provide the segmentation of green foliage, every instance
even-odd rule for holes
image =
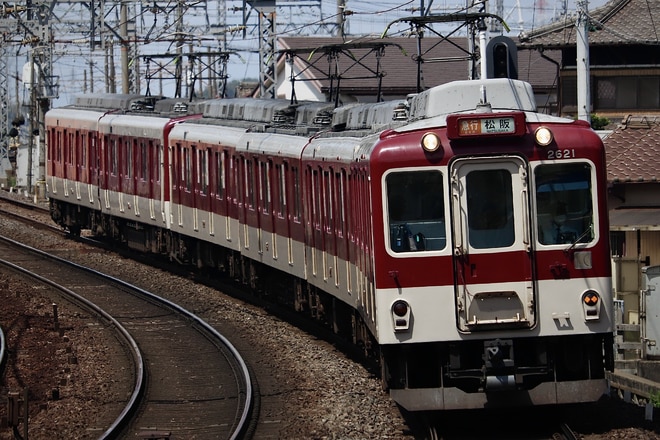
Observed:
[[[650,395],[650,403],[652,403],[653,407],[656,408],[660,408],[660,392],[656,392]]]
[[[592,115],[591,116],[591,125],[594,130],[598,130],[603,129],[608,125],[609,125],[611,121],[608,118],[600,116],[594,114]]]

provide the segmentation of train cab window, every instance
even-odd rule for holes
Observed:
[[[391,172],[385,177],[386,193],[386,210],[389,228],[390,247],[392,251],[397,252],[431,251],[444,249],[446,245],[446,230],[444,214],[444,201],[443,176],[441,172],[433,170],[411,171]]]
[[[591,180],[592,170],[590,165],[585,163],[562,163],[541,165],[535,168],[535,179],[538,234],[538,241],[545,245],[582,243],[589,242],[594,239],[592,189]]]
[[[502,169],[493,169],[491,170],[477,170],[469,172],[466,177],[468,237],[471,246],[476,249],[510,247],[515,241],[513,205],[512,177],[509,171]]]

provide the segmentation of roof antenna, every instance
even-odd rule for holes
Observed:
[[[490,103],[488,102],[487,97],[486,88],[484,84],[483,83],[480,87],[480,91],[481,97],[480,102],[476,105],[476,110],[482,113],[492,113],[492,108]]]

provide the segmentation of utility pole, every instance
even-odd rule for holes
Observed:
[[[277,82],[276,79],[276,44],[275,40],[276,30],[276,0],[247,0],[247,2],[258,14],[258,28],[260,37],[259,44],[260,78],[260,96],[266,98],[275,98]]]
[[[127,0],[122,0],[120,7],[120,24],[119,24],[121,43],[121,60],[122,82],[122,93],[128,94],[130,89],[129,74],[129,54],[128,29],[128,16],[127,11],[128,7]]]
[[[577,85],[578,119],[591,122],[590,109],[591,104],[590,85],[590,69],[588,32],[589,23],[588,10],[588,0],[576,0],[577,11],[576,34],[576,47],[577,57],[576,61],[577,67]]]
[[[10,140],[9,101],[11,103],[9,89],[9,65],[8,60],[10,56],[9,46],[11,38],[17,31],[19,22],[18,18],[27,9],[23,6],[12,6],[5,2],[0,8],[0,172],[4,172],[12,170],[12,165],[9,158]],[[4,179],[7,176],[3,175],[0,178]]]

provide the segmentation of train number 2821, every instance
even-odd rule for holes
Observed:
[[[547,151],[548,159],[565,159],[572,158],[576,157],[575,150],[573,149],[559,149],[557,150],[549,150]]]

